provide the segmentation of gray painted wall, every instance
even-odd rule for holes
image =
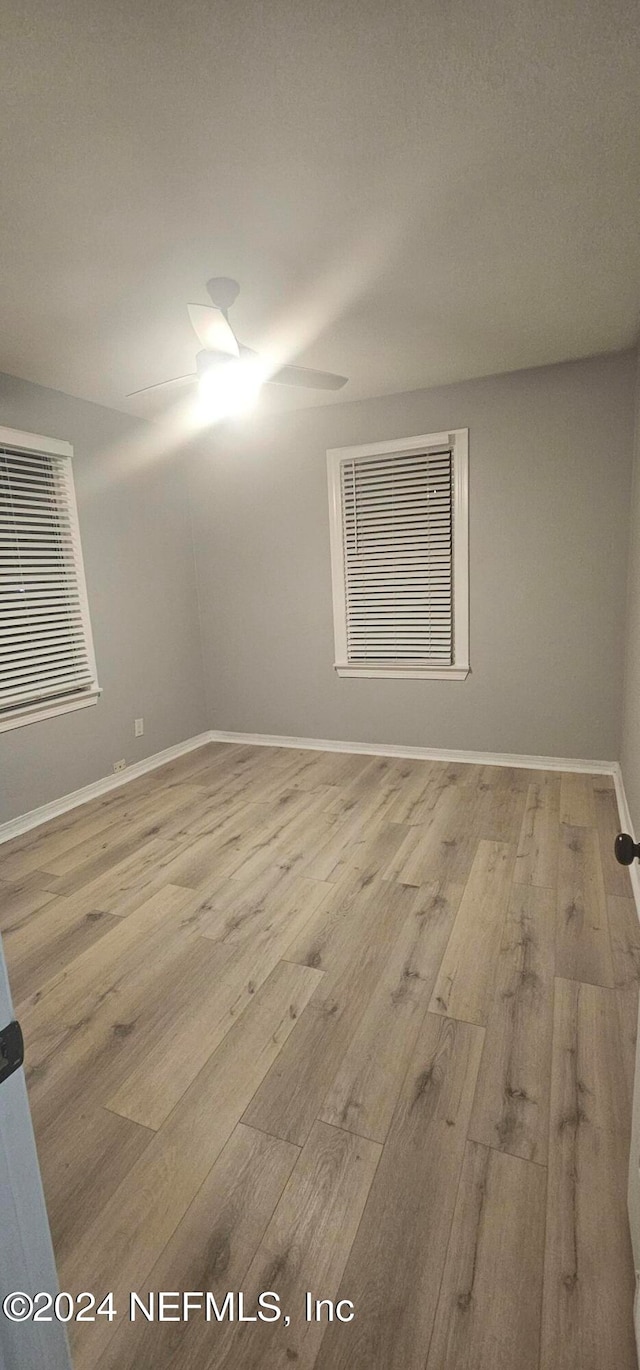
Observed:
[[[209,724],[222,729],[361,741],[608,759],[619,755],[629,492],[631,473],[635,358],[630,352],[438,388],[254,419],[213,436],[193,465],[192,498]],[[465,426],[470,429],[470,486],[471,674],[465,682],[341,680],[334,673],[326,466],[326,448]]]
[[[640,837],[640,357],[639,353],[636,392],[636,420],[634,442],[634,465],[632,494],[626,634],[625,639],[626,653],[623,700],[622,740],[620,757],[626,794],[636,837]]]
[[[5,375],[0,378],[0,424],[68,440],[74,445],[74,472],[99,679],[103,694],[96,706],[0,733],[0,821],[6,820],[111,773],[114,761],[124,756],[129,764],[203,731],[206,722],[192,542],[184,455],[171,458],[153,455],[154,433],[150,426],[104,408]],[[143,715],[146,730],[142,739],[134,739],[134,718]]]

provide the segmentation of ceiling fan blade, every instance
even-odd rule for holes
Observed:
[[[268,378],[270,383],[275,383],[328,390],[336,390],[342,388],[347,382],[348,378],[343,376],[314,369],[290,365],[285,365],[277,370]]]
[[[232,329],[221,308],[211,305],[189,304],[188,309],[190,321],[201,344],[206,350],[230,357],[239,357],[239,346]]]
[[[129,398],[152,391],[160,390],[169,387],[197,381],[198,377],[197,373],[190,373],[185,375],[169,379],[162,382],[143,387],[132,392],[128,392],[126,397]]]

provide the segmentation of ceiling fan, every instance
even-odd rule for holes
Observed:
[[[207,281],[207,291],[212,301],[211,305],[191,304],[187,306],[191,323],[202,346],[196,357],[196,371],[130,392],[130,397],[182,384],[198,383],[201,394],[206,397],[207,391],[224,393],[226,410],[243,408],[255,398],[262,383],[273,383],[336,391],[347,383],[347,377],[314,369],[292,365],[280,365],[271,373],[255,351],[238,341],[228,319],[228,311],[239,293],[239,283],[231,278],[219,277]],[[232,403],[234,394],[238,403]]]

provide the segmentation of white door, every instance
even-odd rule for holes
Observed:
[[[628,1189],[628,1207],[636,1280],[636,1290],[634,1312],[636,1343],[640,1355],[640,1302],[639,1297],[640,1281],[640,1020],[637,1043],[632,1117],[632,1129]]]
[[[57,1276],[32,1127],[23,1069],[19,1068],[3,1079],[11,1053],[8,1046],[4,1052],[0,1051],[0,1370],[72,1370],[64,1324],[54,1321],[12,1320],[10,1314],[20,1316],[20,1300],[5,1310],[5,1302],[12,1293],[22,1293],[33,1299],[39,1293],[49,1293],[54,1298],[58,1291]],[[0,937],[0,1033],[14,1020],[1,938]],[[43,1311],[51,1316],[52,1310],[41,1300]]]

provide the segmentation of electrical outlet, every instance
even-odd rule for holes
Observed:
[[[126,767],[126,761],[124,758],[117,761],[113,764],[113,771],[118,772],[124,770]]]
[[[134,731],[135,737],[141,737],[144,732],[144,718],[138,718],[134,720]]]

